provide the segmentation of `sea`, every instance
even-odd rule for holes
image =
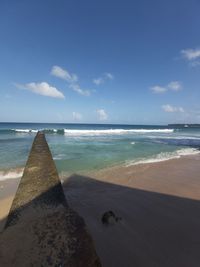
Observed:
[[[119,165],[128,166],[163,161],[188,155],[192,155],[200,153],[200,127],[191,127],[187,125],[180,126],[140,125],[84,124],[60,124],[38,123],[0,123],[0,180],[17,178],[22,175],[31,147],[32,143],[37,131],[44,131],[58,171],[61,176],[68,176],[74,173],[83,173],[100,169]]]

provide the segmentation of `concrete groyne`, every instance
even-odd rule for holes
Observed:
[[[70,209],[65,198],[64,194],[53,159],[44,135],[42,132],[38,132],[34,140],[28,160],[15,197],[12,204],[4,230],[0,237],[0,266],[13,266],[18,267],[29,266],[86,267],[101,266],[99,259],[96,253],[92,238],[87,231],[84,221],[77,213]]]

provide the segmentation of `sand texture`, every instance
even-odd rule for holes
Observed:
[[[64,183],[65,192],[69,205],[82,216],[83,216],[95,242],[95,246],[103,267],[200,267],[200,261],[200,167],[200,156],[195,156],[158,163],[141,165],[130,167],[117,167],[91,173],[86,176],[76,175],[69,177],[68,181]],[[112,210],[116,215],[123,219],[110,225],[103,225],[101,221],[102,215],[107,210]]]

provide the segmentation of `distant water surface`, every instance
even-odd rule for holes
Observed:
[[[199,153],[200,143],[200,128],[159,126],[151,125],[120,125],[98,124],[54,124],[22,123],[0,123],[0,180],[17,177],[21,176],[22,169],[25,165],[33,140],[38,130],[44,131],[59,173],[63,175],[78,172],[83,172],[115,165],[120,164],[130,165],[161,161],[173,158],[178,158],[185,155],[195,154]]]

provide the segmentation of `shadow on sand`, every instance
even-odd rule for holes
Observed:
[[[83,217],[95,242],[95,246],[103,267],[135,267],[200,267],[200,202],[195,200],[146,191],[92,179],[93,178],[77,175],[72,175],[63,185],[64,191],[69,205]],[[117,216],[122,217],[122,220],[113,225],[107,226],[103,225],[101,221],[102,214],[111,209]]]
[[[58,179],[58,183],[48,187],[48,190],[41,193],[38,186],[38,194],[34,191],[36,196],[30,201],[26,201],[25,197],[29,192],[23,190],[23,186],[20,183],[14,200],[3,230],[0,234],[0,266],[13,267],[25,267],[30,266],[37,267],[39,266],[44,267],[48,266],[63,267],[102,267],[95,250],[95,246],[82,217],[68,206],[60,181]]]
[[[58,193],[57,188],[52,188],[25,205],[15,210],[10,215],[6,230],[0,235],[0,266],[3,257],[13,258],[24,257],[22,263],[5,266],[27,266],[30,246],[34,246],[31,251],[32,255],[38,254],[38,259],[31,266],[39,266],[38,261],[42,259],[43,266],[59,266],[60,263],[52,265],[52,256],[57,252],[62,260],[67,253],[71,253],[71,259],[61,266],[73,266],[78,267],[101,266],[97,259],[95,252],[91,244],[94,244],[87,235],[84,222],[73,210],[83,217],[90,233],[94,241],[96,250],[103,267],[200,267],[200,202],[194,200],[141,190],[104,182],[80,175],[72,175],[63,184],[64,192],[67,200],[67,204],[62,196],[51,197]],[[118,216],[122,217],[122,220],[112,225],[104,226],[101,221],[102,214],[110,209]],[[35,212],[33,221],[29,211],[34,208]],[[68,238],[67,245],[62,247],[63,238]],[[29,237],[36,234],[37,238],[32,242]],[[43,212],[39,211],[42,203]],[[73,249],[79,244],[78,250]],[[14,219],[12,227],[12,215]],[[21,220],[25,215],[25,221]],[[95,259],[90,262],[89,258]]]

